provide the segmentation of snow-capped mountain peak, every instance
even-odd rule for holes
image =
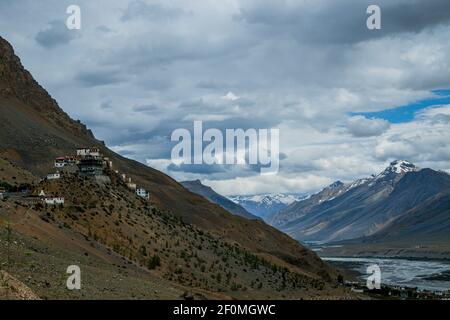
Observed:
[[[368,177],[356,180],[353,182],[348,184],[348,190],[355,188],[361,185],[366,183],[367,182],[372,180],[373,179],[373,175],[372,177]]]
[[[389,176],[394,175],[401,174],[409,172],[417,171],[420,169],[417,167],[412,163],[408,161],[404,160],[397,160],[390,163],[390,164],[385,170],[375,177],[376,180]]]
[[[392,162],[388,168],[389,169],[395,171],[395,173],[401,173],[415,171],[417,170],[417,167],[413,164],[410,162],[403,160],[397,160],[393,162]]]
[[[270,214],[278,211],[286,207],[296,201],[304,200],[308,195],[296,194],[286,194],[280,193],[278,194],[265,194],[245,196],[230,196],[229,199],[234,202],[242,206],[250,212],[263,218]]]
[[[325,188],[332,189],[333,189],[341,187],[345,184],[344,183],[338,180],[339,181],[336,181],[331,184],[327,187]]]
[[[250,201],[254,202],[263,203],[267,205],[271,205],[276,203],[279,204],[283,204],[288,205],[296,201],[304,199],[305,197],[304,195],[288,194],[279,193],[277,194],[265,194],[245,196],[230,196],[229,199],[236,203],[244,201]]]

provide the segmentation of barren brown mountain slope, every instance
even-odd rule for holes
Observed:
[[[73,154],[76,148],[98,146],[113,162],[113,167],[150,191],[152,199],[152,205],[160,212],[166,211],[180,218],[183,223],[192,224],[194,228],[209,232],[215,237],[229,243],[234,243],[280,266],[284,266],[326,281],[334,282],[337,276],[336,271],[320,260],[316,254],[306,249],[293,239],[260,221],[250,221],[230,214],[220,207],[188,191],[175,181],[162,173],[135,161],[127,159],[109,150],[102,142],[95,139],[91,131],[79,122],[73,120],[59,108],[56,102],[33,78],[22,66],[9,43],[0,37],[0,156],[18,167],[26,169],[37,177],[42,177],[51,172],[54,158],[58,156]]]

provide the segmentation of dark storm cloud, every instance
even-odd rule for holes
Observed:
[[[169,141],[173,131],[180,128],[186,129],[190,132],[192,140],[194,136],[193,128],[194,120],[180,120],[175,117],[169,118],[155,126],[150,130],[144,131],[130,130],[122,131],[110,142],[116,145],[124,145],[149,141],[154,137],[164,137],[167,139],[164,143],[170,147],[168,151],[165,155],[170,157],[170,149],[177,143]],[[277,126],[278,120],[274,119],[271,120],[263,118],[257,119],[256,117],[251,123],[247,120],[235,117],[222,121],[203,121],[203,133],[208,129],[214,128],[220,130],[225,138],[227,129],[242,129],[244,130],[256,128],[274,128]],[[90,126],[101,126],[103,122],[96,120],[98,121],[88,121]],[[146,106],[142,106],[144,114],[153,114],[153,111],[146,111]],[[202,120],[200,116],[197,120]],[[153,107],[147,106],[151,109]]]
[[[218,81],[210,80],[206,80],[208,81],[202,81],[198,82],[197,87],[203,89],[214,89],[212,90],[222,89],[227,87],[227,85],[223,84]]]
[[[150,4],[143,1],[132,1],[128,6],[121,17],[122,21],[127,21],[138,18],[142,18],[151,19],[155,20],[174,19],[178,17],[185,12],[177,8],[173,8],[163,5],[154,3]]]
[[[206,127],[217,128],[225,133],[225,129],[241,129],[245,130],[250,129],[257,129],[255,130],[262,129],[277,128],[280,123],[280,119],[275,117],[271,118],[263,117],[256,117],[256,116],[250,120],[248,119],[244,119],[237,117],[230,118],[222,121],[210,121],[206,122]]]
[[[383,13],[386,21],[386,28],[388,33],[415,32],[419,32],[427,28],[435,27],[440,24],[448,24],[450,20],[450,1],[444,0],[430,0],[424,1],[417,0],[413,1],[398,1],[400,2],[384,1],[382,5],[386,5],[386,9]]]
[[[226,172],[226,166],[222,165],[205,165],[183,164],[177,165],[172,163],[168,166],[168,170],[176,172],[181,172],[194,173],[205,174],[222,173]]]
[[[309,2],[307,6],[304,2],[292,2],[271,0],[261,6],[258,0],[245,3],[241,12],[236,18],[251,24],[260,26],[260,31],[281,36],[288,35],[302,42],[306,42],[330,44],[351,44],[397,34],[411,32],[416,33],[443,23],[448,24],[450,20],[450,0],[430,0],[426,1],[418,0],[409,1],[399,0],[395,1],[389,0],[370,1],[366,0],[348,0],[326,1],[320,0]],[[373,4],[380,5],[382,16],[382,29],[374,31],[366,28],[366,21],[369,16],[366,12],[368,6]]]
[[[261,171],[261,166],[257,165],[225,165],[215,164],[211,165],[195,164],[183,164],[177,165],[172,163],[168,165],[167,170],[172,173],[185,174],[193,174],[200,175],[206,177],[210,180],[232,179],[237,176],[242,177],[249,177],[259,175]]]
[[[107,70],[96,70],[92,71],[83,71],[77,74],[75,78],[76,81],[80,82],[83,86],[92,87],[109,85],[121,82],[123,79],[121,75],[117,71]]]
[[[147,143],[151,144],[152,139],[156,136],[156,130],[142,131],[130,129],[123,130],[120,130],[121,134],[111,141],[111,144],[120,146],[121,145],[130,145],[143,143]],[[93,126],[101,127],[102,123],[101,122],[89,121],[88,123]],[[166,157],[170,155],[170,151],[163,153]],[[162,142],[157,140],[154,143],[158,144]],[[168,141],[164,143],[166,145],[170,142]]]
[[[104,33],[110,33],[114,31],[106,26],[102,25],[100,26],[99,26],[95,29],[98,31]]]
[[[35,40],[42,46],[48,49],[54,48],[54,47],[66,44],[77,38],[78,33],[76,31],[70,30],[66,27],[64,21],[51,21],[49,25],[42,30],[37,33]]]
[[[105,110],[110,109],[112,109],[112,101],[106,101],[102,103],[101,102],[100,108]]]
[[[187,37],[172,31],[169,23],[166,30],[160,30],[152,36],[151,40],[139,41],[131,41],[127,39],[122,39],[123,43],[113,47],[105,57],[101,63],[107,65],[120,66],[125,67],[131,71],[141,73],[149,70],[149,68],[156,68],[165,70],[175,63],[191,63],[200,62],[205,63],[209,60],[220,63],[239,58],[243,51],[254,44],[246,38],[241,36],[229,36],[221,41],[214,41],[213,39],[203,38],[199,35],[194,37]]]
[[[136,112],[149,113],[151,114],[157,112],[159,108],[155,105],[139,105],[141,106],[137,106],[133,107],[133,111]]]

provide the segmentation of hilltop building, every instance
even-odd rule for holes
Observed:
[[[100,149],[95,147],[89,148],[83,148],[85,147],[77,149],[77,156],[83,157],[88,156],[100,157],[101,156]]]
[[[57,168],[61,168],[65,166],[65,157],[59,157],[55,159],[54,167]]]
[[[45,198],[44,201],[45,204],[50,205],[64,205],[65,201],[64,198]]]
[[[55,168],[63,168],[67,166],[74,166],[76,163],[76,158],[72,156],[66,156],[62,157],[59,157],[55,159],[55,163],[54,164]]]
[[[100,182],[105,183],[109,183],[110,181],[109,177],[104,173],[112,170],[113,162],[107,157],[103,157],[99,147],[83,147],[76,150],[76,156],[62,156],[55,159],[54,166],[58,169],[57,173],[47,174],[47,180],[51,180],[60,179],[62,174],[78,173],[78,174],[86,176],[93,176]],[[127,185],[129,189],[136,190],[136,185],[131,183],[131,179],[129,179]],[[126,183],[126,176],[123,174],[122,178]]]
[[[107,157],[105,157],[103,158],[104,162],[104,166],[107,168],[112,170],[112,165],[113,167],[112,161]]]
[[[51,173],[53,174],[48,174],[47,176],[47,180],[54,180],[59,179],[61,178],[61,174],[59,173]]]
[[[148,200],[149,198],[149,193],[143,188],[137,188],[136,190],[136,194],[140,197],[144,198]]]
[[[95,176],[99,175],[103,175],[103,160],[100,156],[96,156],[88,155],[86,156],[85,156],[79,161],[78,166],[80,173],[84,175],[91,175]]]
[[[79,169],[80,174],[84,175],[97,176],[102,176],[104,173],[104,169],[108,164],[103,157],[101,153],[99,148],[92,147],[90,148],[81,148],[77,149],[77,156],[78,160],[77,164]]]

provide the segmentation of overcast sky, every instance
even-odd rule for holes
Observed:
[[[446,0],[327,0],[184,0],[174,1],[108,0],[97,1],[87,0],[0,0],[0,35],[11,42],[24,65],[72,117],[86,123],[96,135],[115,151],[164,171],[178,180],[199,179],[224,194],[253,194],[271,192],[312,192],[336,180],[348,181],[376,173],[394,159],[407,159],[420,166],[450,171],[450,1]],[[243,166],[175,166],[170,161],[172,131],[177,128],[192,129],[194,120],[202,120],[208,128],[280,128],[281,170],[276,176],[261,176],[255,168]],[[80,5],[82,15],[82,30],[65,29],[66,9],[71,4]],[[382,11],[382,30],[371,31],[366,28],[368,4],[378,4]]]

